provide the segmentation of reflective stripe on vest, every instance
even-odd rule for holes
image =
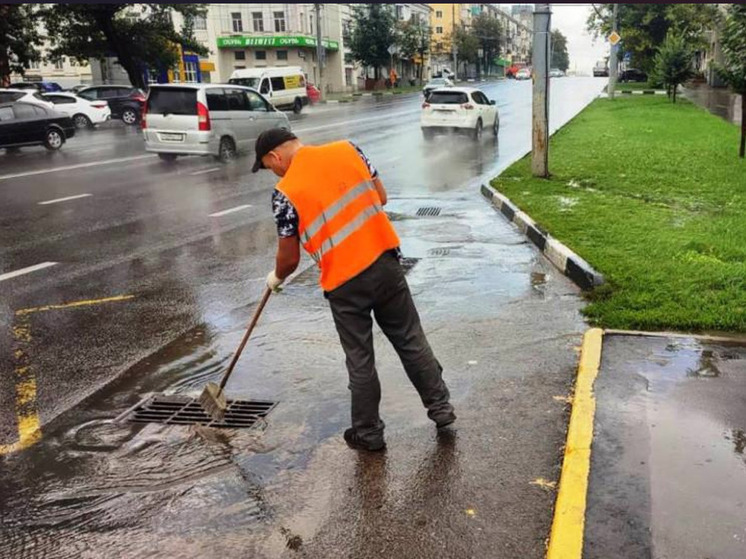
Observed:
[[[379,204],[375,204],[366,208],[362,211],[351,221],[341,229],[334,235],[325,241],[319,249],[315,252],[311,253],[312,258],[318,263],[324,255],[334,248],[334,246],[340,244],[348,237],[363,226],[368,219],[383,211],[383,209]]]

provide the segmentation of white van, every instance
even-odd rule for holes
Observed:
[[[182,155],[212,155],[224,162],[232,160],[238,152],[252,150],[259,133],[270,128],[291,128],[287,115],[279,111],[257,92],[249,88],[236,85],[204,84],[153,84],[150,89],[141,121],[147,152],[157,153],[162,160],[171,161]]]
[[[291,109],[296,113],[300,113],[303,107],[309,103],[304,73],[300,67],[269,67],[265,68],[252,68],[235,70],[229,79],[229,83],[253,88],[269,99],[272,104],[279,109]]]

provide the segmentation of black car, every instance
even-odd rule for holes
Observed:
[[[621,72],[620,77],[620,82],[647,82],[648,78],[647,74],[641,70],[637,69],[630,68]]]
[[[39,106],[21,102],[0,104],[0,148],[15,148],[24,146],[43,145],[49,150],[57,150],[70,138],[75,135],[75,127],[70,117],[61,113]]]
[[[134,125],[140,121],[144,107],[146,98],[145,94],[139,89],[129,86],[104,85],[106,86],[93,86],[82,89],[76,95],[90,101],[101,100],[107,101],[112,113],[112,118],[121,119],[125,124]]]

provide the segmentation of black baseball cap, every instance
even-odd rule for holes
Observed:
[[[254,173],[261,169],[265,168],[262,162],[262,158],[279,146],[289,141],[297,139],[297,136],[287,129],[281,128],[272,128],[261,133],[257,139],[255,146],[256,155],[256,159],[252,169]]]

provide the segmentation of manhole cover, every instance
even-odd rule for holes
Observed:
[[[249,400],[245,401],[237,400],[227,400],[228,406],[223,420],[215,421],[206,413],[196,399],[184,396],[170,395],[159,395],[149,397],[142,401],[138,405],[121,415],[117,420],[124,420],[137,423],[159,423],[171,425],[187,425],[196,424],[218,428],[250,428],[260,419],[264,417],[276,406],[276,402]]]
[[[423,207],[418,209],[416,215],[419,216],[437,216],[441,213],[441,208],[437,207]]]
[[[417,263],[421,259],[417,258],[407,257],[403,257],[400,262],[405,274],[407,274]]]

